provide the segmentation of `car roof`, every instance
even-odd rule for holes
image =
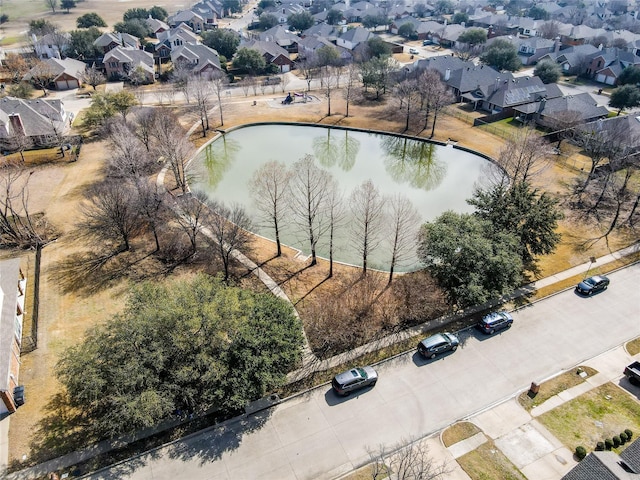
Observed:
[[[351,380],[355,378],[362,378],[362,376],[358,368],[354,368],[342,373],[336,375],[336,379],[339,383],[343,383]]]
[[[450,340],[442,334],[436,334],[423,340],[420,342],[426,347],[427,347],[443,342],[447,342]]]
[[[483,317],[483,322],[488,323],[492,323],[501,319],[506,318],[506,319],[510,318],[510,314],[508,312],[504,311],[500,311],[498,312],[493,312]]]
[[[603,275],[598,275],[591,277],[593,280],[598,281],[603,280],[607,280],[607,277]]]

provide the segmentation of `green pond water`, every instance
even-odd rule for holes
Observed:
[[[276,160],[290,166],[308,154],[313,156],[317,166],[328,171],[337,181],[347,203],[347,212],[351,192],[365,181],[370,179],[383,196],[391,196],[399,193],[408,198],[417,210],[423,222],[432,220],[445,211],[469,212],[473,210],[465,201],[471,196],[475,186],[482,184],[493,164],[479,156],[447,146],[392,135],[322,127],[277,124],[252,126],[233,130],[210,144],[194,159],[189,168],[192,189],[205,191],[209,197],[227,204],[238,203],[244,206],[254,222],[253,232],[274,240],[273,228],[261,221],[259,213],[253,203],[249,183],[253,173],[268,161]],[[335,233],[334,260],[357,265],[361,264],[348,216]],[[383,227],[380,231],[380,243],[368,257],[368,267],[388,270],[391,254],[391,248],[388,240],[389,232]],[[281,238],[284,243],[309,255],[308,238],[290,221],[285,221]],[[421,267],[414,251],[400,266],[396,266],[396,271],[410,271]],[[321,238],[317,250],[318,255],[328,257],[328,238]]]

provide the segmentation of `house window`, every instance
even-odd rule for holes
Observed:
[[[117,68],[118,66],[118,62],[109,62],[109,66],[112,68]]]
[[[597,68],[600,68],[602,66],[602,62],[603,61],[599,60],[597,66]]]

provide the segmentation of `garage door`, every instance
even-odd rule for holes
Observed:
[[[600,83],[605,83],[607,78],[606,76],[602,74],[598,74],[596,77],[596,81]]]
[[[56,86],[58,90],[65,90],[79,87],[78,82],[77,80],[73,79],[70,79],[66,80],[60,80],[56,81]]]

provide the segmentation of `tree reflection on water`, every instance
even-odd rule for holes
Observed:
[[[402,183],[407,183],[413,187],[428,191],[438,187],[445,177],[447,170],[447,164],[438,159],[437,152],[438,146],[429,142],[402,137],[380,135],[380,144],[385,154],[384,163],[386,171],[395,182]]]

